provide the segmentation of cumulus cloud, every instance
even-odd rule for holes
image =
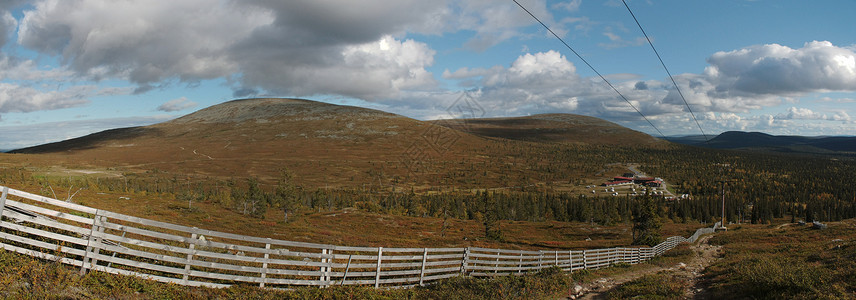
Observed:
[[[179,97],[181,98],[174,99],[160,105],[157,108],[158,111],[169,112],[173,112],[195,107],[198,105],[196,102],[190,101],[185,97]]]
[[[9,11],[0,10],[0,47],[5,45],[12,31],[17,25],[17,20],[13,17]]]
[[[39,68],[34,60],[23,60],[12,57],[0,55],[0,80],[17,80],[38,82],[49,81],[63,81],[68,80],[74,77],[74,72],[63,68]]]
[[[410,32],[437,34],[458,28],[451,27],[449,20],[457,20],[469,28],[491,27],[490,22],[500,22],[473,3],[458,7],[439,1],[363,1],[358,4],[350,1],[221,1],[213,3],[203,0],[150,2],[140,0],[109,2],[94,0],[40,0],[29,10],[25,11],[18,34],[18,43],[47,55],[57,55],[69,70],[93,80],[120,78],[139,85],[138,92],[144,92],[177,81],[192,84],[202,79],[228,78],[238,92],[264,90],[295,95],[334,94],[366,99],[394,96],[403,89],[419,89],[431,86],[435,83],[425,68],[433,63],[434,50],[423,43],[398,37]],[[465,21],[458,17],[463,15],[475,17]],[[357,4],[360,9],[348,9]]]
[[[717,52],[708,59],[709,67],[704,73],[716,82],[717,90],[730,91],[738,93],[784,95],[817,91],[856,91],[856,53],[853,49],[838,47],[827,41],[814,41],[805,44],[803,48],[796,49],[776,44],[759,45],[727,52]]]
[[[264,11],[234,4],[230,1],[221,1],[214,5],[208,1],[200,0],[153,2],[128,1],[66,0],[45,0],[34,3],[34,9],[25,11],[18,34],[18,43],[43,53],[61,56],[63,62],[76,72],[97,79],[102,76],[123,78],[144,86],[173,78],[185,81],[215,78],[230,75],[238,70],[237,65],[229,59],[226,51],[235,41],[248,34],[257,26],[272,22],[272,16]]]
[[[274,57],[245,55],[240,61],[244,71],[240,82],[247,88],[257,86],[276,93],[284,93],[297,96],[306,96],[320,94],[339,94],[367,100],[396,97],[401,90],[419,89],[433,87],[436,83],[432,75],[425,68],[433,64],[434,51],[426,44],[410,40],[400,41],[388,35],[377,40],[361,44],[324,48],[329,51],[337,50],[336,55],[329,55],[318,61],[310,63],[303,61]],[[267,53],[278,56],[290,52],[280,53],[272,51]]]
[[[79,106],[90,102],[84,98],[97,93],[98,88],[94,86],[77,86],[63,90],[57,91],[42,91],[29,87],[13,84],[0,82],[0,113],[19,112],[29,112],[43,110],[51,110]]]

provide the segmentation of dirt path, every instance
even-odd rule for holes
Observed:
[[[706,235],[689,248],[693,250],[693,257],[685,262],[680,262],[671,267],[655,267],[641,271],[624,273],[610,278],[601,278],[589,283],[588,283],[575,288],[582,291],[575,296],[568,297],[571,299],[605,299],[609,291],[620,285],[648,274],[652,274],[663,271],[684,279],[688,283],[685,289],[685,295],[687,299],[707,299],[706,292],[704,288],[700,285],[700,278],[705,268],[712,264],[721,257],[721,246],[714,246],[707,244],[712,235]]]

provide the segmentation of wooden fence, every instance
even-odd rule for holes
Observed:
[[[81,273],[91,270],[141,277],[158,281],[192,286],[225,287],[235,284],[250,284],[266,287],[282,288],[294,286],[371,285],[378,287],[395,287],[423,285],[440,279],[464,275],[482,277],[515,274],[556,266],[566,271],[603,268],[617,263],[637,264],[657,256],[683,242],[694,242],[700,235],[713,232],[716,227],[699,229],[689,238],[671,237],[655,247],[552,251],[525,251],[471,247],[463,248],[408,248],[354,247],[289,241],[232,234],[150,220],[92,208],[4,187],[0,204],[0,245],[3,249],[79,267]]]

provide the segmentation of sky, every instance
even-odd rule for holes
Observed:
[[[422,120],[462,117],[451,108],[464,96],[477,106],[474,117],[509,117],[548,113],[571,113],[597,117],[654,135],[715,135],[725,131],[757,131],[779,135],[854,135],[856,127],[856,1],[748,0],[696,1],[668,0],[626,0],[674,78],[674,85],[622,0],[518,0],[571,47],[573,52],[512,0],[394,0],[192,0],[170,1],[122,0],[1,0],[0,5],[0,149],[12,149],[78,137],[102,130],[163,122],[229,100],[254,97],[294,97],[378,109]],[[599,72],[616,90],[597,76]],[[574,51],[597,71],[592,70]]]

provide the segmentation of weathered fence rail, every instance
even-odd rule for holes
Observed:
[[[117,274],[137,276],[158,281],[193,286],[224,287],[235,284],[256,284],[261,287],[364,285],[382,287],[423,285],[436,280],[463,275],[482,277],[515,274],[556,266],[566,271],[603,268],[616,263],[636,264],[657,256],[683,242],[694,242],[700,235],[713,232],[716,227],[699,229],[690,238],[672,237],[654,247],[551,251],[527,251],[471,247],[463,248],[408,248],[354,247],[289,241],[232,234],[150,220],[92,208],[0,186],[2,193],[0,200],[0,243],[3,249],[80,267],[81,273],[92,270]]]

